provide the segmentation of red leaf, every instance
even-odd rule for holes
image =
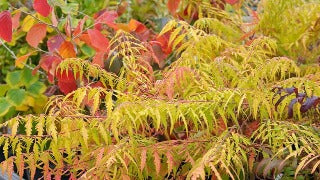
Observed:
[[[57,35],[50,37],[47,42],[47,46],[49,51],[52,52],[53,52],[59,49],[61,45],[64,41],[64,37],[61,35]]]
[[[171,14],[174,15],[176,14],[176,10],[178,9],[180,2],[180,0],[168,0],[167,6]]]
[[[152,48],[151,50],[152,56],[155,62],[159,65],[160,69],[162,69],[164,67],[165,63],[165,61],[164,61],[167,57],[168,55],[164,52],[163,51],[161,47],[161,44],[159,42],[155,41],[151,41],[150,43]]]
[[[95,23],[97,25],[93,26],[98,30],[102,30],[102,24],[105,24],[112,28],[116,27],[116,24],[114,23],[115,19],[119,16],[118,15],[116,11],[110,11],[104,10],[102,11],[101,11],[94,15],[95,20],[96,18]]]
[[[134,33],[137,37],[138,38],[142,41],[146,41],[148,40],[150,36],[150,32],[148,28],[142,23],[134,19],[131,19],[128,25],[128,28],[130,32],[134,32]]]
[[[58,64],[63,61],[62,60],[60,57],[52,55],[44,55],[40,60],[39,65],[43,70],[47,72],[48,76],[48,78],[49,82],[53,83],[55,75],[56,68]]]
[[[142,32],[146,31],[147,29],[145,25],[138,21],[134,19],[131,19],[128,25],[130,31],[134,31],[139,33]]]
[[[77,86],[74,75],[73,75],[72,71],[67,71],[69,72],[63,71],[62,73],[59,71],[57,71],[56,76],[58,80],[58,87],[59,87],[61,92],[65,94],[65,95],[77,89]]]
[[[19,27],[20,23],[20,21],[21,11],[18,11],[12,18],[12,27],[13,29],[17,29]]]
[[[47,25],[45,24],[35,24],[28,32],[26,37],[26,41],[27,41],[29,45],[35,48],[38,46],[41,41],[45,38],[47,29]]]
[[[239,0],[226,0],[226,3],[228,3],[232,5],[233,5],[239,2]]]
[[[98,82],[89,84],[91,88],[92,87],[95,88],[100,87],[105,88],[105,87],[101,81]]]
[[[103,23],[108,25],[111,24],[113,25],[115,20],[117,19],[118,15],[116,11],[109,11],[103,10],[105,11],[102,11],[95,15],[97,17],[95,21],[95,23]]]
[[[52,25],[56,27],[58,24],[57,16],[56,15],[54,10],[52,10],[51,13],[51,19]]]
[[[65,28],[65,32],[68,37],[71,37],[71,26],[69,18],[68,17],[64,27]]]
[[[95,56],[93,58],[92,64],[96,64],[100,66],[102,68],[104,68],[104,59],[105,53],[103,52],[97,52]]]
[[[95,29],[90,29],[89,31],[88,29],[88,33],[91,43],[91,44],[95,49],[96,50],[98,51],[107,53],[109,50],[109,40],[99,31]]]
[[[48,4],[47,0],[34,0],[33,7],[39,14],[45,17],[47,17],[50,13],[52,9],[50,5]]]
[[[74,45],[69,41],[64,41],[61,45],[58,51],[59,51],[60,56],[64,58],[64,59],[67,58],[75,58],[76,56],[76,51]]]
[[[258,121],[252,121],[254,122],[249,122],[245,128],[244,133],[247,137],[250,137],[254,131],[258,129],[260,124],[260,122]]]
[[[84,18],[80,20],[76,28],[73,33],[73,36],[78,36],[80,33],[81,35],[81,33],[83,29],[84,24],[88,17],[86,15]]]
[[[0,38],[1,38],[8,42],[11,42],[12,38],[12,24],[11,13],[10,15],[9,11],[4,11],[0,13]]]
[[[164,53],[168,55],[169,54],[172,52],[172,48],[173,47],[169,46],[169,40],[171,33],[172,32],[168,32],[162,35],[163,36],[159,36],[156,38],[156,42],[157,41],[161,44],[162,50]]]

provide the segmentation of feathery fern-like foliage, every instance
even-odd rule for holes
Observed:
[[[73,179],[111,179],[128,178],[139,179],[148,178],[157,179],[198,178],[235,179],[274,178],[280,174],[285,175],[284,168],[294,168],[294,178],[305,172],[319,178],[320,157],[319,104],[314,102],[305,112],[299,111],[300,103],[290,104],[296,95],[285,90],[276,93],[271,90],[293,87],[306,94],[308,98],[320,96],[320,81],[319,66],[299,63],[295,58],[302,55],[311,60],[318,55],[317,49],[309,51],[307,47],[319,40],[317,25],[319,2],[315,1],[298,0],[262,1],[258,10],[259,22],[255,28],[256,34],[250,43],[245,43],[246,32],[241,28],[242,22],[238,14],[244,12],[231,13],[211,4],[207,1],[185,0],[181,6],[187,9],[187,16],[196,11],[199,17],[194,22],[174,19],[166,24],[159,36],[170,33],[168,43],[172,50],[173,59],[167,59],[165,69],[159,69],[152,66],[144,54],[149,51],[147,44],[139,40],[132,34],[119,29],[110,43],[110,62],[120,59],[123,64],[119,74],[112,73],[81,59],[68,59],[59,64],[58,72],[72,72],[80,84],[78,89],[65,96],[54,96],[49,101],[46,114],[38,116],[18,116],[0,125],[11,129],[10,133],[1,135],[0,140],[6,159],[1,164],[2,169],[12,172],[14,163],[22,177],[26,168],[33,180],[37,169],[41,169],[45,179],[67,176]],[[84,84],[93,80],[100,80],[105,87],[91,87]],[[294,115],[288,117],[290,110]]]

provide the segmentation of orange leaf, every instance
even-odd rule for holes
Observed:
[[[86,43],[87,45],[92,46],[90,38],[88,34],[86,33],[82,34],[81,33],[80,40]]]
[[[135,31],[139,26],[139,25],[143,24],[138,21],[134,19],[131,19],[128,24],[129,30],[131,31]]]
[[[28,32],[26,37],[26,41],[27,41],[29,45],[35,48],[39,45],[40,42],[44,39],[46,35],[47,25],[45,24],[35,24]]]
[[[19,68],[23,68],[27,60],[31,54],[32,53],[28,53],[28,54],[18,57],[15,61],[15,66]]]
[[[93,58],[92,64],[96,64],[100,66],[102,68],[104,68],[104,59],[105,53],[103,52],[97,52],[95,56]]]
[[[120,29],[127,32],[130,32],[130,28],[129,28],[128,24],[121,23],[117,23],[115,27],[113,28],[116,30]]]
[[[18,173],[20,177],[23,177],[24,171],[25,169],[23,168],[25,168],[24,164],[25,166],[24,157],[22,154],[19,158],[20,158],[20,161],[18,165],[17,163]]]
[[[12,156],[11,158],[9,158],[5,161],[7,161],[7,171],[8,177],[12,177],[14,170],[14,160]]]
[[[50,13],[52,9],[50,5],[48,4],[47,0],[34,0],[33,7],[39,14],[45,17],[47,17]]]
[[[60,56],[65,59],[66,58],[75,58],[76,56],[76,51],[74,45],[69,41],[64,41],[61,45],[58,51],[59,51]]]
[[[91,29],[87,31],[91,42],[91,44],[95,49],[96,50],[102,52],[108,53],[109,51],[109,40],[99,31],[95,29]]]
[[[11,42],[12,38],[12,24],[11,13],[10,15],[9,11],[4,11],[0,13],[0,38],[1,38],[8,42]]]
[[[176,14],[176,10],[178,9],[180,2],[180,0],[168,0],[167,6],[171,14],[174,15]]]

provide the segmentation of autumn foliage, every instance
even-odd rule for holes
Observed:
[[[95,7],[92,0],[66,1],[33,0],[23,1],[6,2],[0,14],[0,63],[0,76],[0,146],[4,159],[0,159],[0,169],[11,177],[13,172],[26,179],[245,179],[274,179],[285,178],[304,179],[320,177],[320,132],[319,128],[320,92],[320,3],[316,0],[174,0],[154,1],[144,0],[96,2]]]

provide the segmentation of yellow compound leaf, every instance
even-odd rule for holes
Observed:
[[[11,135],[14,136],[17,134],[18,127],[19,123],[17,118],[13,118],[10,122],[11,128]]]
[[[25,127],[26,129],[26,135],[29,136],[31,135],[32,129],[32,121],[31,117],[28,117],[26,121]]]

